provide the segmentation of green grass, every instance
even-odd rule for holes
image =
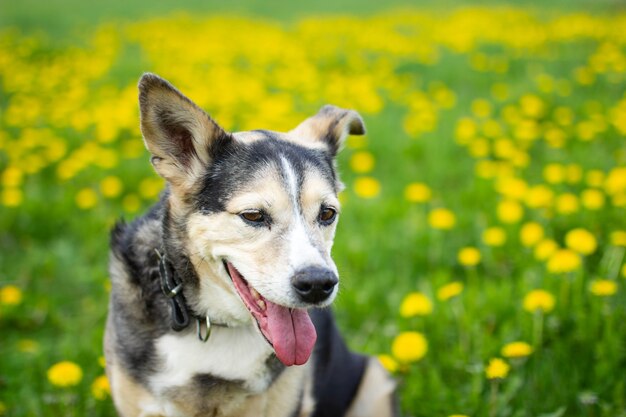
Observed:
[[[588,416],[626,416],[626,306],[624,248],[612,234],[625,230],[626,178],[625,116],[626,40],[622,30],[626,17],[619,1],[516,2],[514,10],[486,0],[477,9],[457,0],[407,9],[413,3],[303,2],[188,3],[186,16],[168,2],[111,2],[94,4],[57,0],[43,4],[30,0],[2,5],[0,40],[0,260],[0,416],[113,415],[111,401],[93,398],[91,383],[105,372],[98,363],[107,305],[108,230],[118,217],[135,218],[157,199],[145,185],[155,178],[139,135],[135,85],[142,71],[154,71],[167,77],[229,129],[267,128],[288,129],[328,102],[360,111],[369,130],[366,139],[351,138],[338,161],[347,188],[333,253],[343,279],[336,305],[337,316],[351,348],[371,354],[391,354],[394,338],[403,331],[420,331],[428,341],[428,352],[421,360],[401,365],[397,373],[403,410],[409,416]],[[583,265],[565,274],[551,272],[517,237],[524,222],[540,222],[546,235],[564,248],[566,233],[577,227],[590,231],[599,245],[593,253],[580,256]],[[502,190],[497,185],[507,175],[479,176],[476,167],[492,160],[529,186],[544,185],[555,194],[552,203],[538,209],[522,196],[523,217],[509,224],[497,215],[497,206],[512,187]],[[499,382],[487,380],[484,367],[507,343],[518,340],[533,344],[535,350],[527,359],[508,359],[510,374]],[[46,370],[63,359],[78,363],[85,374],[78,386],[57,388],[47,379]],[[570,192],[581,200],[584,189],[597,189],[606,200],[599,210],[581,205],[569,215],[558,208],[557,197]],[[435,304],[431,315],[403,319],[398,312],[404,296],[413,291],[423,292]],[[528,291],[543,287],[556,297],[555,309],[543,315],[531,314],[521,307]],[[450,208],[457,218],[450,231],[433,230],[427,215],[436,207]],[[426,183],[433,197],[423,204],[407,201],[404,188],[411,182]],[[502,247],[488,246],[480,236],[490,226],[502,227],[508,238]],[[582,176],[552,183],[542,173],[553,163]],[[477,267],[462,266],[457,259],[459,249],[474,246],[483,255]],[[517,164],[496,150],[497,140],[508,139],[528,164]],[[617,284],[616,294],[602,298],[589,291],[591,283],[601,278]],[[464,283],[464,292],[450,300],[438,300],[437,290],[453,280]],[[352,166],[353,157],[364,151],[376,160],[372,171],[360,172]],[[380,193],[367,199],[355,187],[366,176],[380,184]],[[109,175],[122,180],[121,193],[107,196],[100,182]],[[473,119],[480,131],[465,138],[457,134],[460,119]],[[9,286],[18,286],[24,298],[13,306],[6,299]],[[496,134],[480,130],[487,120],[498,122],[502,131]],[[588,182],[588,174],[599,170],[612,181]],[[524,98],[537,97],[543,108],[533,113]],[[493,85],[506,85],[507,97],[495,97]],[[562,108],[572,113],[572,123],[558,122]],[[565,135],[562,145],[549,140],[555,129]],[[492,108],[490,116],[480,115],[480,98]],[[538,130],[530,135],[519,130],[529,122]],[[452,104],[438,99],[440,92],[454,95]],[[488,143],[487,153],[479,151],[481,141]],[[526,122],[510,117],[515,110]],[[580,71],[593,74],[586,82]],[[590,124],[592,137],[583,140]]]

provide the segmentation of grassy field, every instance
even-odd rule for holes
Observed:
[[[340,323],[352,349],[377,355],[398,378],[402,408],[407,416],[626,416],[626,10],[616,2],[552,2],[547,10],[528,0],[507,7],[486,1],[473,6],[459,1],[423,9],[398,0],[393,9],[373,4],[322,2],[280,8],[277,2],[213,3],[196,1],[187,12],[175,11],[166,2],[154,2],[152,9],[114,0],[106,10],[81,2],[56,0],[37,8],[28,0],[2,4],[0,44],[0,416],[114,416],[103,375],[101,342],[109,287],[107,272],[108,230],[117,218],[133,219],[154,202],[163,184],[151,169],[138,127],[136,82],[143,71],[154,71],[177,85],[228,130],[289,129],[327,102],[360,111],[366,121],[368,136],[350,138],[339,162],[346,188],[334,252],[343,285],[335,307]]]

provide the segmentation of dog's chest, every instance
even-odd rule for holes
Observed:
[[[167,334],[158,339],[156,344],[159,361],[158,371],[151,379],[150,385],[153,391],[164,393],[170,388],[192,385],[196,388],[209,390],[213,387],[221,389],[220,385],[229,385],[251,393],[256,393],[266,390],[273,381],[284,368],[276,359],[270,346],[252,327],[243,326],[234,328],[214,328],[208,342],[201,342],[193,332],[182,334]]]

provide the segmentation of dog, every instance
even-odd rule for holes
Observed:
[[[376,359],[349,352],[338,331],[329,307],[338,292],[338,272],[330,254],[340,209],[337,195],[341,188],[334,160],[348,134],[365,134],[363,120],[356,112],[328,105],[287,133],[262,130],[227,133],[211,117],[164,79],[148,72],[138,81],[141,129],[154,169],[167,183],[159,201],[143,216],[130,223],[118,222],[111,232],[110,274],[112,284],[104,342],[107,373],[116,410],[122,417],[235,416],[299,417],[310,416],[383,417],[397,415],[395,384]]]

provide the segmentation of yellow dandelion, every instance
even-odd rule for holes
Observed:
[[[501,194],[507,198],[514,200],[520,200],[527,194],[528,188],[527,183],[523,180],[518,178],[510,177],[499,178],[496,184],[496,190]]]
[[[349,164],[353,172],[357,173],[362,174],[370,172],[374,168],[375,162],[374,156],[370,152],[366,151],[360,151],[353,154],[350,160]]]
[[[21,289],[13,285],[8,285],[0,289],[0,304],[7,305],[17,305],[22,302],[23,296]]]
[[[626,192],[626,167],[616,167],[609,172],[605,180],[604,187],[607,193],[611,195],[615,195]]]
[[[152,199],[156,197],[163,188],[163,180],[160,178],[149,177],[143,179],[139,184],[139,193],[142,198],[147,199]]]
[[[618,230],[610,233],[610,239],[611,245],[616,246],[626,247],[626,231],[622,230]]]
[[[523,308],[527,311],[533,313],[539,311],[547,313],[553,310],[555,305],[555,299],[553,295],[545,290],[538,289],[530,292],[524,297],[523,302]]]
[[[571,184],[575,184],[579,183],[582,179],[583,173],[582,167],[580,165],[576,164],[569,164],[566,168],[566,178],[567,182]]]
[[[443,208],[438,208],[431,211],[428,216],[428,222],[431,227],[435,229],[445,230],[449,230],[453,228],[456,222],[456,217],[453,212],[447,209]]]
[[[484,99],[475,99],[471,104],[471,109],[474,114],[478,117],[483,118],[489,117],[492,112],[492,108],[491,104],[488,100]]]
[[[586,173],[585,178],[586,183],[591,187],[600,187],[604,184],[605,176],[604,172],[600,170],[591,170]]]
[[[543,239],[544,235],[544,229],[539,223],[535,222],[527,222],[521,227],[520,232],[520,240],[523,246],[528,247],[532,247],[539,243]]]
[[[396,336],[392,343],[392,354],[398,361],[406,363],[419,361],[421,359],[425,356],[428,350],[428,343],[425,337],[421,333],[413,331],[405,331],[407,332],[402,332]]]
[[[99,400],[103,400],[107,398],[110,394],[110,387],[108,379],[106,375],[101,375],[94,380],[91,386],[91,390],[93,397]]]
[[[585,189],[581,194],[581,200],[582,206],[589,210],[598,210],[605,206],[605,197],[603,193],[599,190],[595,189]]]
[[[499,247],[503,245],[506,241],[506,233],[504,229],[500,227],[490,227],[485,230],[482,234],[482,240],[486,245],[495,247]]]
[[[604,279],[598,279],[600,280],[595,280],[591,282],[589,289],[591,293],[597,296],[602,297],[606,297],[614,295],[617,291],[617,283],[613,281]]]
[[[357,196],[368,199],[377,197],[380,194],[381,188],[380,182],[376,179],[372,177],[360,177],[355,180],[354,185],[354,191]]]
[[[401,304],[400,309],[400,315],[406,318],[416,316],[423,316],[428,315],[432,313],[433,307],[431,300],[427,296],[420,292],[413,292],[406,295]]]
[[[513,200],[505,200],[500,202],[497,206],[497,216],[500,220],[502,222],[506,224],[511,224],[519,222],[523,216],[524,212],[523,207],[517,201]]]
[[[117,197],[121,194],[123,187],[123,183],[118,177],[114,176],[106,176],[100,183],[100,189],[104,197],[109,198],[113,198]]]
[[[381,354],[377,356],[377,357],[382,366],[388,371],[392,373],[394,373],[398,371],[399,365],[397,361],[390,355],[385,354]]]
[[[534,256],[537,260],[544,261],[546,260],[560,248],[557,243],[551,239],[542,239],[535,247],[534,252]]]
[[[554,198],[554,192],[548,187],[542,184],[538,184],[540,185],[533,186],[529,188],[524,198],[525,203],[531,208],[547,208],[551,206],[553,202]]]
[[[441,301],[446,301],[460,294],[463,290],[464,286],[462,282],[456,281],[447,284],[439,288],[437,292],[437,298]]]
[[[98,360],[98,364],[103,368],[107,367],[106,366],[106,360],[104,356],[99,356],[97,362]]]
[[[541,117],[544,113],[545,109],[545,105],[542,99],[535,95],[530,94],[526,94],[520,98],[520,105],[521,109],[525,116],[533,118],[537,118]]]
[[[81,209],[85,210],[93,208],[97,203],[98,197],[94,190],[90,188],[81,189],[76,195],[75,198],[76,205]]]
[[[548,271],[555,274],[572,272],[580,268],[582,263],[579,254],[569,249],[559,249],[552,254],[548,259],[547,266]]]
[[[545,166],[543,170],[543,176],[546,181],[551,184],[559,184],[564,182],[566,174],[565,169],[561,164],[553,163]]]
[[[81,368],[76,364],[69,361],[63,361],[58,363],[57,363],[48,369],[47,374],[49,382],[58,387],[67,387],[77,385],[82,379],[83,374]]]
[[[510,367],[505,361],[500,358],[491,358],[485,370],[486,377],[491,380],[492,379],[501,379],[506,378],[509,372]]]
[[[405,189],[404,195],[407,201],[411,202],[420,203],[428,202],[432,198],[432,193],[431,189],[427,185],[422,183],[415,182],[407,185]]]
[[[528,343],[520,341],[515,341],[517,342],[512,342],[507,344],[502,348],[501,353],[503,357],[510,358],[516,358],[527,357],[533,352],[533,348]]]
[[[556,202],[555,207],[557,212],[561,214],[565,214],[565,215],[574,213],[579,210],[579,202],[577,196],[571,193],[565,193],[560,195],[556,198]]]
[[[580,254],[584,255],[588,255],[594,253],[597,247],[597,242],[595,237],[592,233],[585,229],[581,228],[577,228],[569,231],[565,237],[565,242],[567,247],[572,250]]]
[[[23,200],[23,192],[19,188],[15,188],[11,187],[12,188],[6,188],[2,190],[2,195],[1,199],[4,206],[9,207],[19,207]]]
[[[461,265],[470,267],[475,266],[480,262],[481,258],[481,253],[477,248],[473,247],[464,247],[459,250],[457,257],[458,260]]]

